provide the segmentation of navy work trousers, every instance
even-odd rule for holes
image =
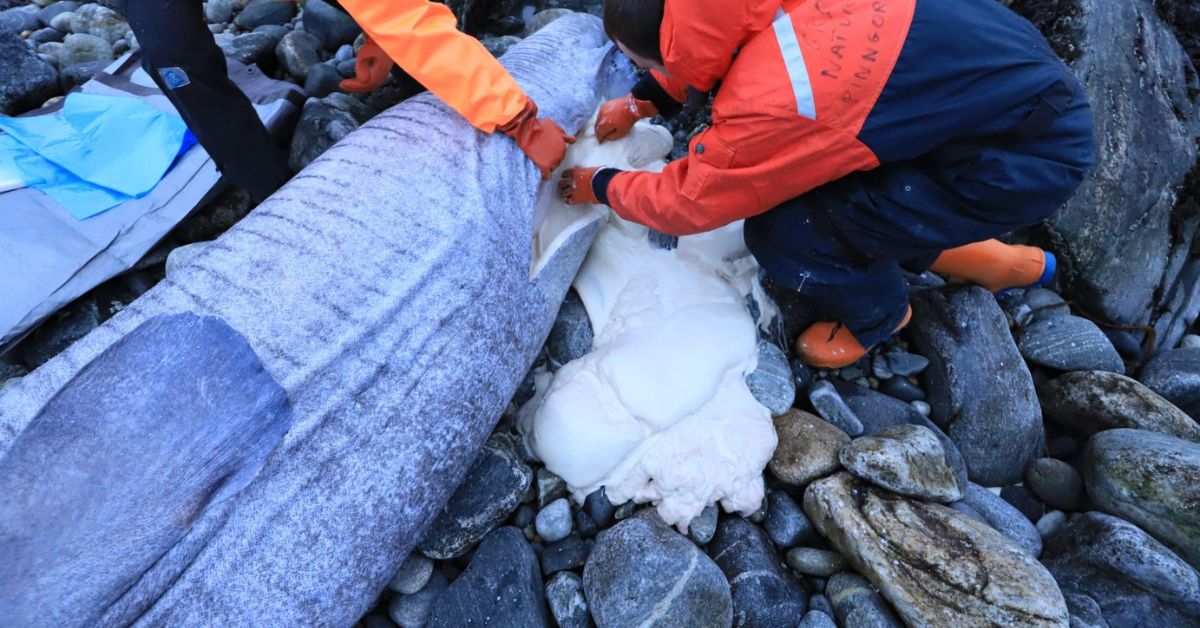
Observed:
[[[918,159],[884,164],[872,171],[853,173],[745,221],[745,242],[769,276],[815,301],[830,319],[844,324],[865,347],[889,339],[907,311],[907,289],[900,269],[919,272],[926,270],[943,250],[991,238],[1037,223],[1060,207],[1079,186],[1094,158],[1091,111],[1078,83],[1070,79],[1055,86],[1009,117],[997,116],[997,132],[948,143]],[[1047,98],[1055,105],[1031,133],[1031,111],[1037,111]]]
[[[121,7],[141,47],[143,67],[174,105],[185,122],[228,181],[246,190],[256,202],[265,199],[291,177],[285,154],[271,137],[248,98],[229,78],[225,58],[208,28],[200,0],[123,0]]]

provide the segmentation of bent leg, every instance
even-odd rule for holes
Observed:
[[[272,139],[248,99],[228,77],[225,59],[207,27],[200,0],[124,0],[122,9],[141,46],[143,67],[173,104],[192,132],[230,182],[247,190],[257,202],[271,194],[291,177],[285,155]]]

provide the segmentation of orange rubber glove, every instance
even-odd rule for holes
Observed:
[[[575,137],[566,134],[560,126],[552,120],[537,117],[537,106],[529,99],[522,111],[510,122],[497,129],[514,139],[519,147],[541,171],[542,180],[547,180],[553,171],[559,167],[565,157],[567,145],[576,143]]]
[[[342,80],[339,86],[343,91],[358,93],[366,93],[378,89],[386,80],[395,63],[372,38],[366,36],[364,42],[357,54],[355,65],[355,78]]]
[[[600,204],[591,185],[598,168],[593,167],[567,169],[563,172],[558,185],[559,196],[569,205],[590,204]]]
[[[655,116],[659,113],[652,102],[638,99],[630,94],[622,98],[618,98],[608,101],[600,108],[595,126],[595,133],[600,144],[609,140],[619,139],[627,135],[638,120]]]

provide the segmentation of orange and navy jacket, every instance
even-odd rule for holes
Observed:
[[[701,232],[764,212],[826,183],[885,163],[912,160],[986,126],[989,121],[1023,107],[1032,108],[1036,96],[1061,80],[1075,80],[1032,25],[993,0],[666,0],[660,39],[666,73],[651,72],[634,89],[634,97],[652,101],[664,116],[678,111],[688,86],[704,91],[720,84],[713,102],[712,126],[692,139],[687,156],[669,164],[661,173],[600,170],[592,181],[597,197],[622,217],[675,236]]]
[[[504,67],[474,38],[457,30],[457,19],[446,5],[426,0],[339,0],[340,4],[375,42],[405,71],[481,131],[490,133],[511,121],[525,108],[528,98]]]

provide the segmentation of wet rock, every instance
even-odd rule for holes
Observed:
[[[578,535],[572,534],[559,541],[550,543],[541,551],[542,574],[548,576],[563,571],[576,569],[583,567],[592,549],[592,543],[584,540]]]
[[[776,546],[785,549],[811,541],[816,539],[815,531],[811,523],[800,507],[786,492],[776,489],[772,489],[767,492],[768,506],[767,515],[763,523],[763,527],[768,537]]]
[[[1117,428],[1134,428],[1157,432],[1193,441],[1200,442],[1200,426],[1176,406],[1143,384],[1122,375],[1096,371],[1066,373],[1041,386],[1039,390],[1042,406],[1046,416],[1057,424],[1079,434],[1090,435],[1100,431]]]
[[[302,87],[309,96],[320,98],[336,91],[343,77],[334,66],[324,63],[318,63],[310,66]]]
[[[615,507],[609,500],[603,487],[591,493],[585,498],[584,509],[596,524],[601,527],[606,527],[611,523],[615,511]]]
[[[49,42],[61,42],[65,39],[65,34],[51,27],[37,29],[29,36],[29,41],[36,45],[38,45]]]
[[[289,165],[294,171],[299,172],[331,146],[357,128],[360,123],[351,112],[341,108],[324,99],[319,100],[314,98],[306,101],[292,138],[289,157]]]
[[[315,36],[326,50],[336,50],[339,46],[353,43],[362,30],[350,15],[321,0],[306,0],[302,17],[302,23],[306,32]]]
[[[0,115],[14,115],[34,108],[59,92],[56,70],[52,66],[44,61],[20,38],[18,34],[0,31],[0,59],[5,60],[0,65]]]
[[[1067,626],[1068,618],[1065,602],[1050,574],[1033,557],[993,530],[943,506],[898,497],[855,479],[845,472],[813,483],[805,493],[804,508],[820,531],[853,566],[876,584],[904,620],[911,625],[978,625]]]
[[[994,529],[1033,556],[1038,556],[1042,550],[1041,538],[1032,522],[1018,510],[986,488],[971,483],[965,491],[963,501],[982,516],[990,527]]]
[[[802,617],[800,622],[796,628],[836,628],[836,624],[830,616],[823,612],[815,610],[810,610]]]
[[[566,538],[570,534],[572,527],[572,518],[569,503],[565,498],[559,498],[548,505],[539,512],[535,521],[537,531],[544,541],[550,543]]]
[[[574,513],[575,528],[581,536],[586,539],[590,539],[594,537],[599,530],[598,526],[586,512],[579,510]]]
[[[688,536],[694,542],[699,545],[707,545],[712,539],[717,529],[718,517],[718,511],[715,505],[709,505],[688,524]]]
[[[827,596],[823,593],[815,593],[809,597],[809,606],[810,612],[815,611],[823,613],[832,618],[836,616],[834,609]],[[825,591],[827,582],[820,582],[820,590]]]
[[[1025,485],[1039,498],[1053,508],[1072,512],[1078,508],[1083,497],[1083,482],[1078,472],[1066,462],[1052,458],[1041,458],[1032,462],[1025,472]]]
[[[851,440],[844,431],[813,415],[800,410],[791,411],[773,420],[778,439],[778,445],[768,465],[771,473],[783,483],[794,486],[803,486],[820,477],[827,475],[840,468],[839,451]]]
[[[232,20],[236,9],[241,4],[235,0],[205,0],[204,5],[205,20],[210,24],[226,24]]]
[[[521,41],[520,37],[509,35],[494,37],[486,37],[481,40],[481,44],[496,57],[500,57],[513,45]]]
[[[1045,512],[1045,506],[1027,487],[1019,485],[1002,487],[1000,498],[1007,502],[1019,511],[1032,522],[1038,521]]]
[[[734,626],[760,627],[789,625],[805,613],[807,606],[807,592],[795,578],[782,567],[782,562],[764,533],[760,528],[739,517],[728,517],[721,522],[708,552],[730,583],[733,605]]]
[[[434,559],[446,559],[460,557],[496,526],[514,512],[532,481],[532,471],[519,457],[511,440],[501,435],[493,435],[487,442],[462,483],[417,545],[421,552]]]
[[[822,577],[829,577],[848,569],[848,564],[842,555],[836,552],[803,547],[799,547],[789,550],[786,556],[786,564],[800,574]]]
[[[89,62],[102,61],[106,63],[111,61],[113,57],[113,49],[111,44],[103,38],[88,34],[68,34],[63,41],[63,46],[58,53],[60,67]]]
[[[820,380],[813,383],[809,391],[809,400],[818,413],[824,420],[838,428],[850,436],[857,436],[863,433],[863,424],[842,398],[832,383],[827,380]]]
[[[966,466],[956,444],[934,423],[911,404],[907,404],[870,389],[842,383],[838,383],[836,387],[847,404],[860,419],[864,426],[864,434],[873,435],[887,428],[904,424],[924,427],[936,436],[940,443],[947,463],[954,474],[959,488],[964,488],[968,482]]]
[[[233,21],[237,26],[245,30],[253,30],[258,27],[266,25],[282,25],[294,17],[296,9],[296,4],[291,2],[280,2],[273,0],[251,0]]]
[[[72,13],[69,32],[77,34],[88,34],[100,37],[110,43],[114,43],[126,37],[130,30],[128,24],[120,14],[109,8],[96,4],[83,4]]]
[[[390,619],[402,628],[421,628],[426,625],[434,600],[448,587],[447,577],[440,571],[434,570],[428,583],[417,593],[409,595],[395,595],[388,604],[388,615]]]
[[[5,31],[19,35],[23,32],[37,30],[42,24],[37,15],[36,7],[27,6],[25,7],[17,7],[0,11],[0,31]]]
[[[1022,330],[1018,346],[1022,355],[1034,364],[1065,371],[1096,370],[1124,374],[1125,370],[1123,361],[1109,340],[1096,324],[1084,318],[1072,316],[1038,319]]]
[[[1196,74],[1187,55],[1160,16],[1157,2],[1146,0],[1113,3],[1102,0],[1065,0],[1049,3],[1038,0],[1014,0],[1010,6],[1038,26],[1080,79],[1092,107],[1098,159],[1076,194],[1036,229],[1038,236],[1055,243],[1064,295],[1096,318],[1122,324],[1155,326],[1159,348],[1174,346],[1200,306],[1196,287],[1200,272],[1200,258],[1190,257],[1200,220],[1190,193],[1177,194],[1196,162],[1200,119],[1197,115]]]
[[[1099,508],[1133,523],[1171,547],[1193,566],[1200,564],[1200,444],[1143,430],[1117,429],[1100,433],[1092,437],[1084,452],[1082,471],[1089,495]]]
[[[717,565],[691,542],[664,525],[634,518],[625,520],[601,534],[584,569],[584,590],[594,618],[600,628],[642,625],[647,626],[727,626],[732,623],[733,611],[729,584]]]
[[[1066,515],[1063,511],[1055,510],[1045,514],[1036,522],[1035,527],[1039,534],[1043,540],[1043,545],[1065,525],[1067,521]]]
[[[910,402],[924,400],[926,396],[925,392],[918,386],[914,384],[904,377],[895,377],[881,383],[879,387],[879,391],[901,401]]]
[[[831,576],[826,587],[826,594],[834,609],[839,624],[846,627],[877,628],[901,628],[902,624],[893,611],[870,583],[859,575],[847,572]]]
[[[60,14],[68,12],[73,12],[82,5],[74,0],[62,0],[46,5],[37,12],[36,16],[41,24],[50,25],[52,20]]]
[[[784,352],[770,341],[760,340],[758,346],[756,370],[746,376],[746,383],[750,391],[759,402],[768,408],[773,416],[781,416],[790,410],[795,400],[796,392],[792,372]]]
[[[882,354],[886,359],[888,367],[893,374],[903,377],[918,375],[928,367],[929,360],[923,356],[901,351]]]
[[[527,37],[559,18],[572,13],[570,9],[557,8],[545,10],[535,13],[527,26],[525,36]]]
[[[293,81],[300,82],[304,81],[311,67],[319,62],[321,56],[319,39],[310,34],[299,31],[291,31],[281,39],[275,50],[277,60]]]
[[[550,357],[556,364],[561,365],[584,356],[591,351],[593,343],[593,331],[589,317],[582,301],[574,290],[570,290],[563,302],[550,332],[547,342],[547,348]]]
[[[1097,512],[1089,512],[1072,518],[1061,532],[1049,539],[1042,559],[1070,601],[1072,595],[1088,597],[1097,605],[1107,626],[1183,626],[1200,624],[1200,578],[1194,569],[1163,545],[1129,522]]]
[[[21,344],[26,364],[31,368],[37,368],[98,327],[102,321],[99,307],[93,298],[84,297],[68,305],[44,322]]]
[[[917,292],[911,297],[914,314],[909,330],[912,346],[931,361],[923,376],[933,419],[957,445],[972,481],[986,485],[1005,485],[1019,481],[1026,465],[1044,449],[1042,418],[1031,376],[1012,339],[1005,317],[992,295],[980,287],[951,286]]]
[[[415,594],[424,588],[429,581],[433,573],[434,567],[433,561],[418,552],[412,552],[401,565],[388,584],[388,588],[402,594]]]
[[[1167,400],[1175,405],[1195,419],[1200,420],[1200,348],[1181,348],[1160,353],[1148,362],[1141,373],[1140,380],[1146,385]]]
[[[941,444],[933,433],[925,427],[907,424],[902,424],[882,429],[872,435],[857,438],[841,449],[840,462],[850,473],[884,488],[903,495],[943,502],[951,502],[960,499],[962,494],[954,474],[947,463]]]
[[[562,571],[549,580],[546,586],[546,598],[552,615],[557,625],[561,628],[588,628],[592,626],[587,603],[583,593],[582,580],[577,574]]]
[[[72,33],[72,22],[75,18],[74,10],[60,12],[52,17],[47,23],[49,26],[65,33]]]
[[[274,51],[280,39],[267,32],[252,32],[238,35],[219,45],[222,51],[226,56],[245,64],[256,64],[265,71],[273,69],[277,63]]]
[[[468,625],[520,628],[550,625],[546,613],[542,579],[534,553],[518,530],[507,526],[496,529],[485,538],[473,556],[466,570],[434,599],[427,624],[428,628],[447,628]]]

